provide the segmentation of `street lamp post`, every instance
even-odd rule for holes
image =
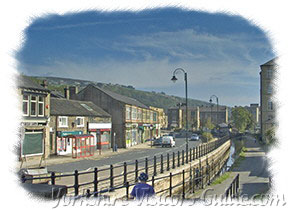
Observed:
[[[178,81],[177,80],[176,76],[175,75],[178,71],[182,71],[184,73],[185,89],[185,93],[186,109],[186,151],[188,151],[188,97],[187,82],[187,75],[186,71],[181,68],[178,68],[174,70],[172,79],[170,79],[174,82]]]
[[[209,102],[211,103],[211,123],[212,121],[212,98],[215,97],[216,99],[217,106],[216,119],[216,127],[218,123],[218,108],[219,104],[218,101],[218,97],[216,95],[212,95],[210,98]]]

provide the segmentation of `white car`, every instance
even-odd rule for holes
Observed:
[[[199,136],[196,134],[192,134],[190,140],[191,141],[198,141],[199,140]]]
[[[175,147],[175,142],[172,136],[163,136],[162,139],[162,147],[168,147],[166,146],[171,147]]]

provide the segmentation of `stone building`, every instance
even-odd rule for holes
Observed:
[[[34,82],[29,78],[21,75],[17,77],[17,91],[21,102],[22,117],[20,129],[20,143],[19,158],[23,161],[36,160],[40,161],[49,157],[50,153],[49,146],[49,127],[48,123],[50,115],[50,91],[44,87]]]
[[[83,144],[87,150],[88,147],[92,156],[96,150],[108,149],[111,148],[111,116],[100,108],[91,102],[83,101],[70,100],[63,98],[57,98],[51,97],[50,126],[50,148],[51,154],[63,155],[71,155],[73,147],[77,146],[75,140],[77,136],[83,148]]]
[[[166,129],[168,126],[168,117],[165,113],[164,109],[162,108],[155,107],[149,106],[150,109],[158,112],[158,119],[160,127],[160,129]]]
[[[210,119],[213,124],[216,125],[221,124],[219,123],[224,123],[228,124],[228,118],[229,116],[228,107],[224,106],[218,106],[218,110],[216,105],[212,105],[214,106],[202,106],[188,107],[188,129],[191,130],[198,130],[199,128],[204,126],[208,119]],[[170,128],[184,129],[186,128],[185,123],[186,125],[186,107],[181,106],[183,107],[177,107],[168,109],[168,128],[172,129]]]
[[[111,115],[112,119],[112,125],[113,139],[115,133],[115,143],[118,147],[123,148],[129,147],[138,144],[142,143],[146,140],[155,136],[160,135],[160,132],[158,118],[158,112],[150,109],[145,105],[141,103],[135,99],[118,94],[98,87],[92,84],[91,84],[82,89],[79,93],[75,93],[75,97],[77,100],[90,101],[96,105],[100,107],[105,111]],[[111,145],[114,146],[114,140]],[[70,92],[70,96],[74,94]]]
[[[267,131],[275,126],[275,106],[272,99],[273,95],[273,80],[275,73],[277,69],[276,58],[273,59],[261,65],[260,66],[261,70],[260,75],[260,107],[261,112],[260,116],[261,130],[261,134],[263,141],[267,142],[266,135]]]

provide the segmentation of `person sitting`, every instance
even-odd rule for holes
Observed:
[[[132,197],[138,199],[136,200],[142,199],[146,197],[151,197],[155,195],[155,193],[154,188],[150,185],[146,183],[148,179],[148,175],[147,174],[143,172],[143,174],[142,172],[138,178],[138,179],[140,182],[136,184],[132,190],[131,195]]]

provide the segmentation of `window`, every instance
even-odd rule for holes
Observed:
[[[268,110],[272,111],[273,109],[273,103],[270,99],[268,102]]]
[[[30,115],[32,116],[36,116],[36,111],[37,97],[32,95],[31,97],[30,106]]]
[[[24,116],[28,116],[29,114],[29,96],[27,95],[23,95],[22,109],[23,113]]]
[[[126,120],[130,120],[131,119],[130,115],[131,117],[131,108],[130,107],[126,107]]]
[[[84,127],[84,117],[76,117],[76,123],[77,127]]]
[[[132,108],[132,120],[136,120],[137,118],[137,109],[136,108]]]
[[[271,84],[270,84],[268,84],[267,91],[268,94],[272,94],[272,89],[273,91],[272,86]]]
[[[40,117],[44,117],[45,113],[45,96],[31,95],[24,93],[22,97],[22,108],[23,116],[30,116],[35,117],[39,116]]]
[[[43,146],[43,131],[41,130],[32,130],[34,131],[25,132],[24,140],[23,141],[21,151],[22,155],[28,155],[28,156],[32,155],[43,154],[44,151]]]
[[[60,116],[59,115],[58,122],[58,126],[61,127],[68,127],[68,117]]]
[[[38,116],[44,116],[44,97],[43,96],[39,96],[38,99]]]
[[[268,69],[267,72],[267,78],[270,79],[272,78],[273,74],[273,70],[272,69]]]
[[[157,120],[157,113],[155,111],[153,114],[153,121],[156,122]]]
[[[142,120],[142,110],[140,109],[138,109],[137,116],[137,120]]]

